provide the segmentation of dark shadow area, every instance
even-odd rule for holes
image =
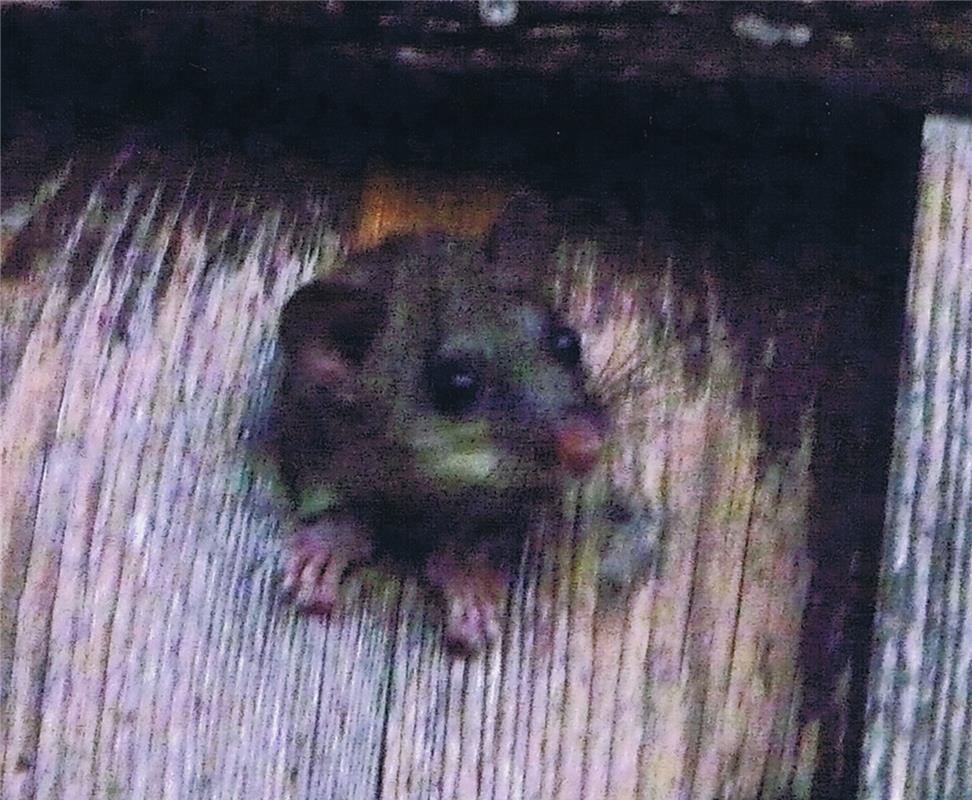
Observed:
[[[821,719],[822,738],[815,798],[855,795],[887,471],[889,458],[922,117],[914,112],[796,84],[718,82],[661,87],[557,76],[544,79],[516,73],[467,76],[359,62],[326,46],[341,32],[293,27],[270,31],[243,17],[235,37],[211,37],[206,19],[187,6],[79,6],[41,10],[7,6],[3,10],[3,205],[34,191],[38,181],[75,156],[78,168],[63,202],[77,202],[105,162],[82,153],[131,153],[119,175],[170,171],[173,160],[223,164],[223,171],[196,172],[226,193],[253,186],[313,189],[338,173],[354,186],[371,166],[491,175],[542,190],[573,230],[611,231],[621,260],[647,234],[686,254],[676,276],[682,290],[702,299],[711,280],[725,298],[730,337],[749,373],[762,376],[745,391],[761,419],[767,458],[798,444],[802,409],[816,405],[810,556],[815,564],[801,655],[807,686],[804,719]],[[118,20],[140,16],[160,21],[118,35]],[[32,267],[9,258],[2,273],[11,280]],[[780,356],[766,366],[766,341],[773,336]],[[838,695],[844,669],[850,669],[848,697]]]

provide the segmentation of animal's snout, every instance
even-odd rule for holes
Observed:
[[[570,475],[579,478],[589,473],[600,459],[604,444],[604,425],[597,415],[580,411],[568,415],[554,426],[554,436],[557,459],[561,465]]]

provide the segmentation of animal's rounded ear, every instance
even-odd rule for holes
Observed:
[[[356,363],[363,359],[384,322],[386,311],[384,300],[380,295],[358,286],[334,281],[317,281],[300,288],[286,304],[281,316],[280,335],[285,351],[292,354],[301,348],[309,346],[333,350],[349,362]]]
[[[552,220],[549,207],[545,201],[535,193],[521,190],[512,196],[499,214],[487,237],[485,249],[486,257],[501,283],[512,289],[533,289],[542,279],[558,243],[559,233]]]

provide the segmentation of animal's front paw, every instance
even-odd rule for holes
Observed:
[[[481,651],[500,635],[500,608],[508,583],[508,577],[505,572],[486,563],[482,558],[474,557],[468,561],[462,560],[451,554],[437,553],[429,557],[424,570],[428,579],[442,594],[445,604],[445,635],[448,648],[463,654],[470,655]]]
[[[347,572],[352,566],[368,561],[373,556],[374,548],[370,533],[365,526],[353,518],[331,515],[311,524],[303,524],[296,530],[287,546],[288,551],[283,580],[283,590],[302,613],[325,614],[330,612],[336,602],[340,585]]]
[[[602,510],[603,531],[598,579],[599,597],[606,602],[619,601],[645,581],[658,567],[661,554],[661,541],[664,516],[660,508],[650,503],[640,504],[612,497]]]

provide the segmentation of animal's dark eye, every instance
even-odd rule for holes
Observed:
[[[475,369],[461,359],[441,359],[434,362],[429,368],[429,387],[432,401],[437,410],[446,414],[459,414],[469,409],[478,399],[480,388],[480,381]]]
[[[580,361],[581,355],[580,340],[578,334],[571,328],[564,325],[555,325],[550,332],[550,347],[556,359],[562,364],[569,367],[576,366]]]

